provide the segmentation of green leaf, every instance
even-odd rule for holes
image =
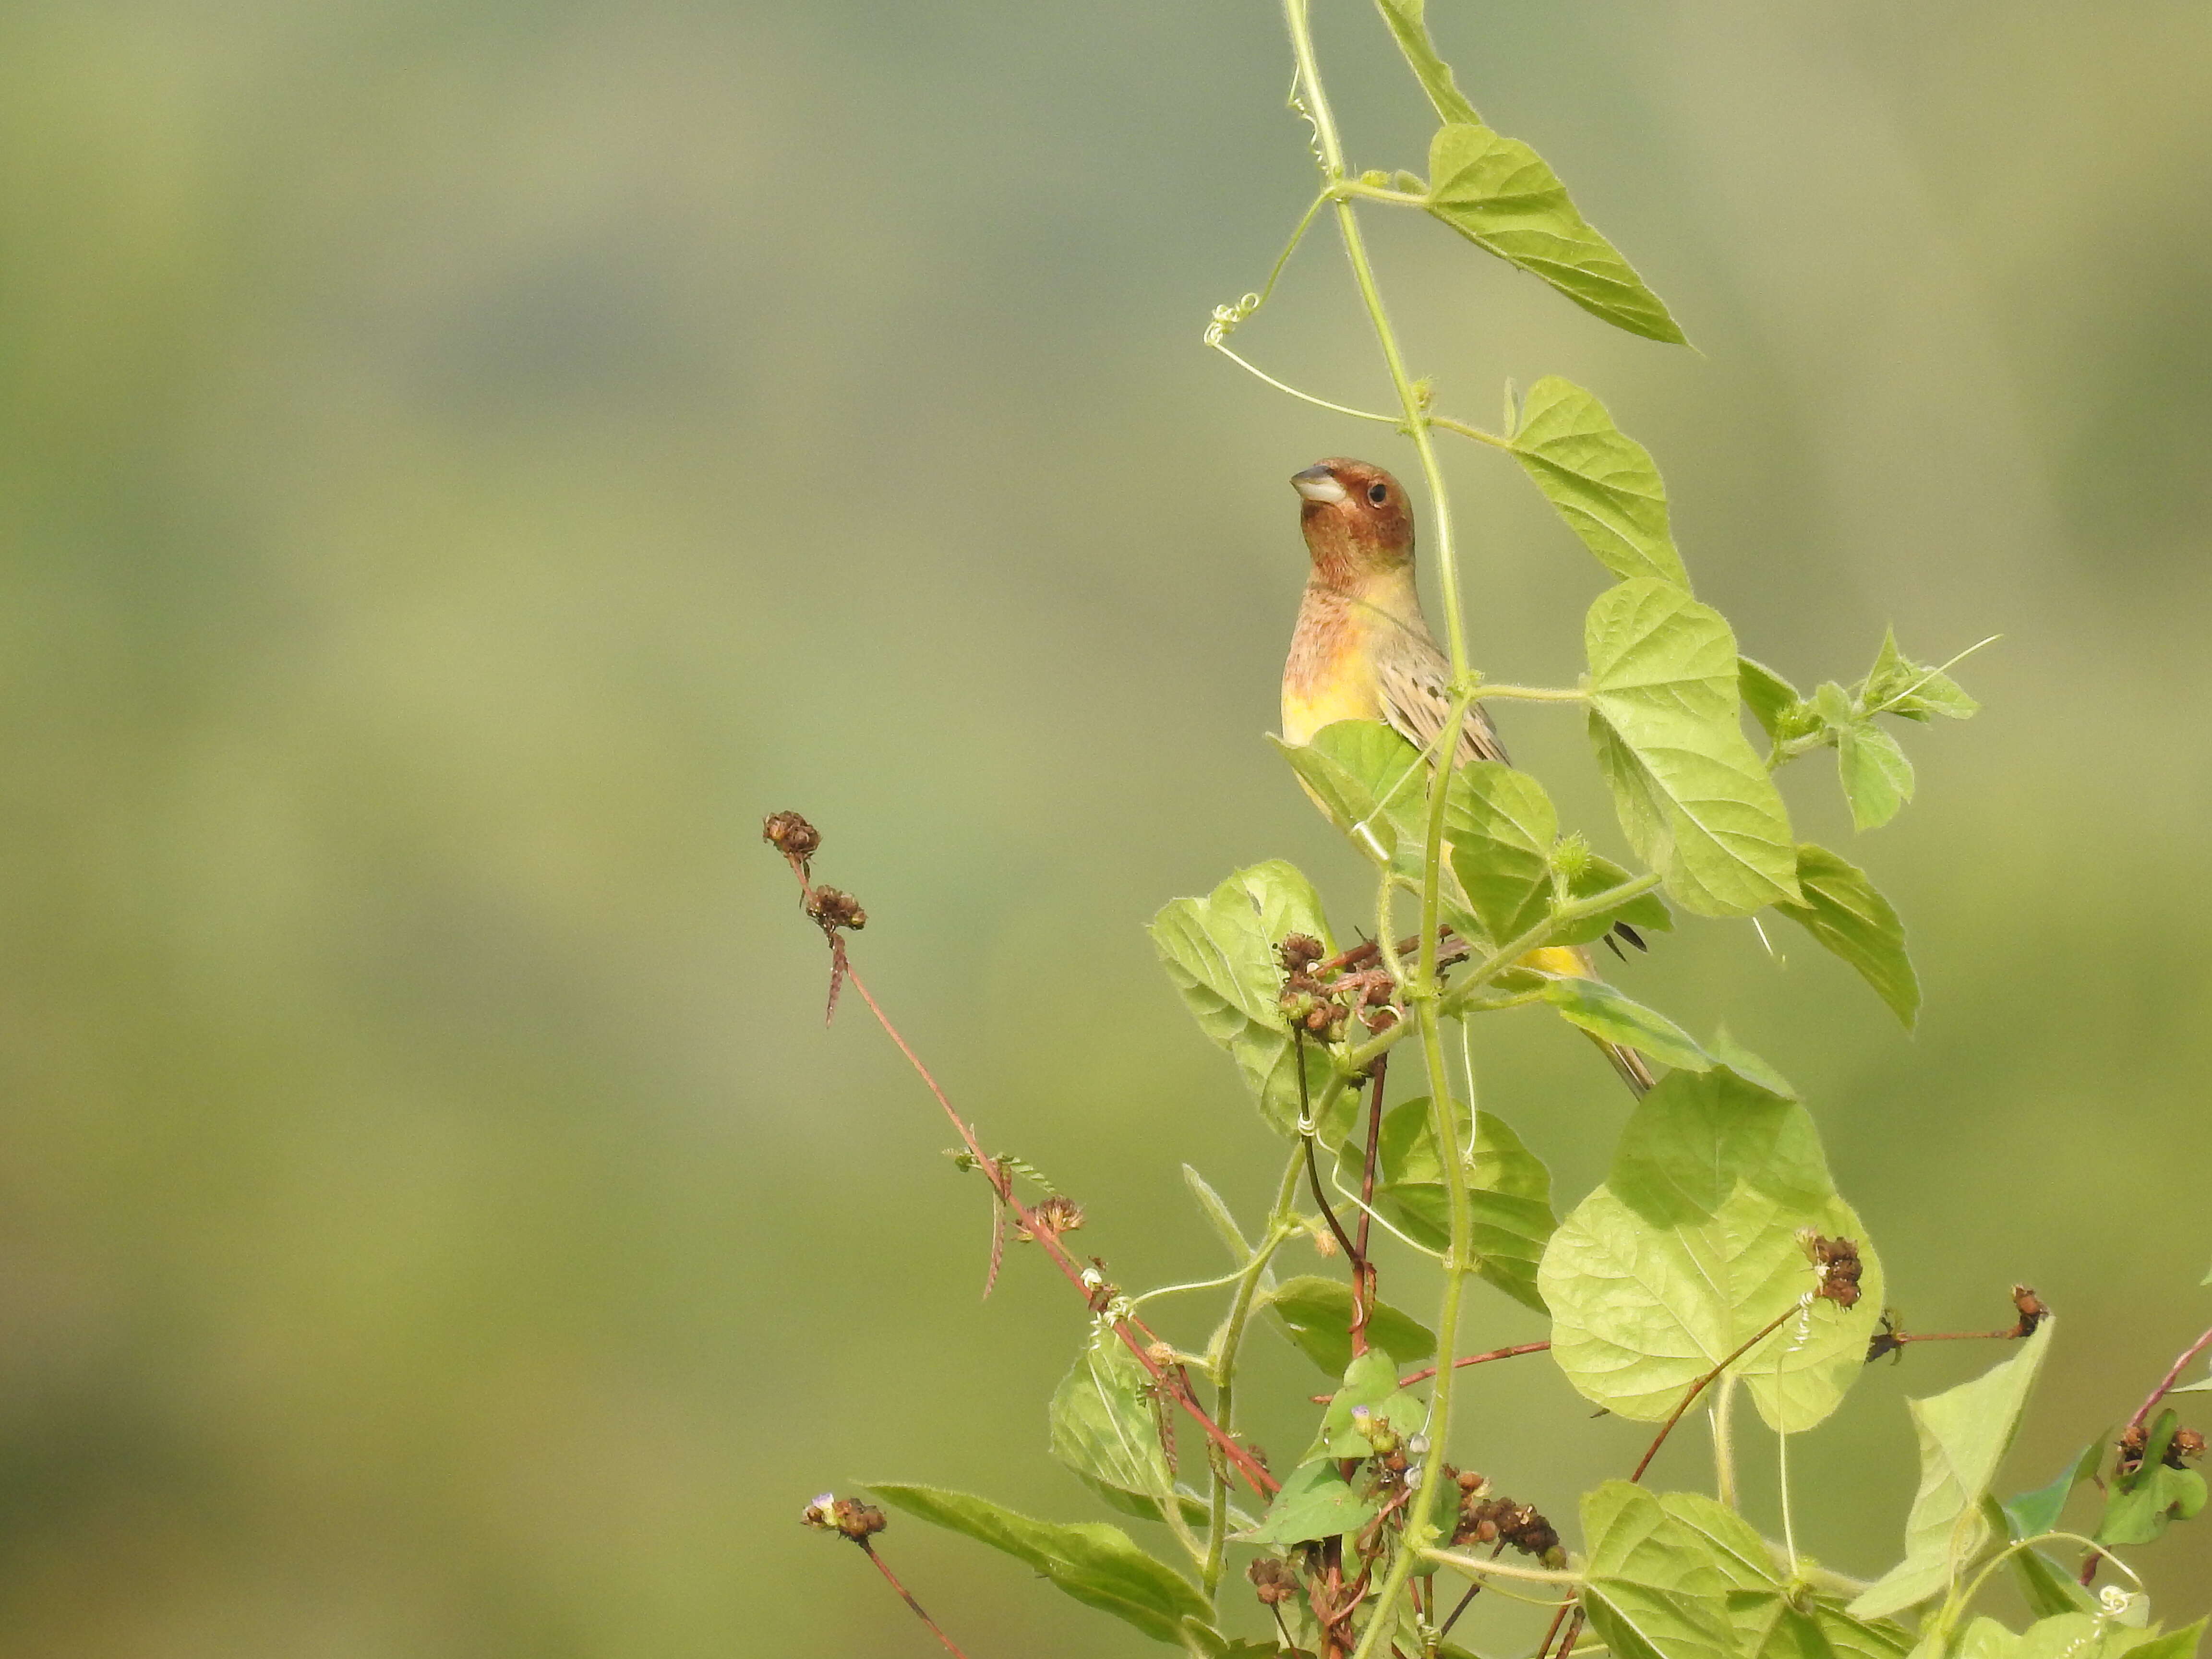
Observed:
[[[2171,1520],[2192,1518],[2205,1507],[2208,1494],[2205,1479],[2195,1469],[2171,1468],[2163,1461],[2179,1424],[2177,1413],[2169,1409],[2162,1412],[2151,1430],[2141,1465],[2133,1474],[2116,1478],[2108,1493],[2105,1514],[2094,1537],[2100,1543],[2121,1546],[2153,1542],[2163,1535]]]
[[[1893,630],[1888,630],[1874,665],[1855,701],[1866,714],[1887,713],[1924,722],[1934,714],[1962,720],[1979,711],[1980,704],[1941,670],[1909,661],[1898,651]]]
[[[1914,1025],[1920,999],[1918,981],[1905,947],[1902,921],[1862,872],[1836,854],[1809,842],[1798,847],[1796,873],[1803,903],[1779,902],[1778,911],[1806,928],[1818,942],[1856,970],[1909,1030]]]
[[[1557,1009],[1565,1019],[1605,1041],[1634,1048],[1663,1065],[1695,1072],[1710,1070],[1715,1060],[1692,1038],[1662,1015],[1632,1000],[1607,983],[1596,979],[1548,975],[1542,999]]]
[[[1265,1303],[1291,1340],[1328,1376],[1341,1376],[1352,1360],[1349,1328],[1352,1309],[1352,1290],[1341,1281],[1310,1274],[1285,1280],[1267,1297]],[[1436,1352],[1436,1338],[1423,1324],[1400,1310],[1379,1301],[1370,1312],[1368,1332],[1370,1342],[1404,1361],[1417,1361]]]
[[[1669,532],[1668,503],[1662,480],[1647,450],[1620,432],[1603,404],[1591,393],[1559,377],[1546,377],[1530,388],[1511,447],[1522,469],[1603,565],[1620,579],[1656,578],[1687,591],[1690,580]]]
[[[1161,961],[1203,1031],[1234,1059],[1269,1124],[1285,1134],[1294,1134],[1301,1109],[1295,1042],[1279,1003],[1282,977],[1274,947],[1292,933],[1316,937],[1334,953],[1318,896],[1301,872],[1285,861],[1271,860],[1235,872],[1207,897],[1175,899],[1160,911],[1149,929]],[[1325,1045],[1311,1041],[1305,1045],[1308,1097],[1317,1096],[1331,1074]]]
[[[1415,76],[1443,122],[1480,125],[1480,116],[1457,87],[1450,67],[1438,54],[1425,26],[1425,0],[1376,0],[1377,5]]]
[[[1525,1305],[1546,1312],[1536,1283],[1536,1266],[1556,1225],[1550,1205],[1550,1176],[1545,1166],[1497,1115],[1485,1111],[1476,1116],[1473,1157],[1468,1170],[1473,1221],[1471,1237],[1480,1276]],[[1449,1245],[1449,1200],[1430,1119],[1430,1102],[1426,1097],[1407,1100],[1386,1114],[1378,1143],[1377,1208],[1411,1238],[1440,1251]],[[1347,1146],[1346,1156],[1356,1162],[1364,1156],[1364,1146]],[[1455,1102],[1455,1121],[1466,1125],[1466,1108]]]
[[[1796,884],[1796,847],[1779,793],[1739,726],[1736,647],[1726,620],[1670,584],[1646,580],[1620,583],[1598,597],[1586,619],[1591,734],[1629,842],[1685,907],[1704,915],[1746,915],[1778,899],[1802,902]]]
[[[2021,1540],[2050,1532],[2057,1526],[2065,1504],[2074,1488],[2096,1475],[2109,1435],[2101,1435],[2089,1443],[2052,1481],[2039,1489],[2017,1495],[2002,1505],[2013,1539]]]
[[[2202,1617],[2191,1625],[2137,1644],[2128,1650],[2128,1659],[2194,1659],[2209,1620]]]
[[[1657,892],[1646,892],[1609,909],[1558,928],[1552,936],[1554,945],[1571,945],[1595,943],[1622,922],[1639,930],[1672,932],[1674,918]],[[1631,879],[1630,872],[1619,865],[1589,851],[1577,836],[1570,836],[1555,853],[1555,866],[1565,878],[1566,899],[1578,902],[1617,888]],[[1569,843],[1575,843],[1571,855],[1564,855]]]
[[[1358,1431],[1357,1413],[1365,1411],[1369,1423],[1386,1423],[1401,1438],[1419,1433],[1427,1419],[1427,1406],[1417,1395],[1399,1389],[1395,1377],[1404,1361],[1377,1346],[1348,1363],[1341,1386],[1325,1409],[1319,1435],[1300,1462],[1302,1465],[1322,1457],[1364,1458],[1373,1455],[1372,1443]]]
[[[1060,1524],[1036,1520],[972,1495],[918,1485],[871,1483],[871,1491],[896,1509],[979,1540],[1021,1560],[1074,1599],[1121,1618],[1156,1640],[1179,1645],[1183,1618],[1210,1618],[1211,1606],[1186,1579],[1142,1550],[1120,1528],[1106,1523]]]
[[[2014,1553],[2009,1559],[2024,1602],[2039,1619],[2073,1612],[2097,1612],[2098,1606],[2094,1595],[2039,1550],[2023,1548]]]
[[[1664,305],[1616,250],[1583,219],[1551,167],[1528,146],[1474,122],[1455,122],[1442,128],[1431,141],[1427,211],[1477,245],[1541,279],[1594,314],[1628,331],[1665,343],[1687,343]]]
[[[1446,803],[1446,828],[1452,868],[1486,938],[1498,945],[1515,939],[1544,921],[1553,901],[1552,854],[1558,831],[1556,812],[1537,781],[1500,763],[1477,760],[1464,766],[1452,777]]]
[[[1730,1364],[1768,1423],[1796,1432],[1826,1418],[1857,1376],[1883,1293],[1881,1266],[1856,1213],[1834,1194],[1810,1117],[1802,1108],[1724,1070],[1671,1073],[1640,1103],[1624,1133],[1609,1177],[1560,1224],[1544,1255],[1538,1283],[1554,1318],[1552,1356],[1584,1396],[1620,1415],[1647,1422],[1666,1419],[1692,1387],[1778,1318],[1779,1328]],[[1817,1283],[1799,1234],[1805,1229],[1857,1243],[1863,1264],[1860,1303],[1848,1310],[1824,1299],[1793,1316],[1790,1310]]]
[[[1725,1598],[1730,1582],[1707,1544],[1693,1528],[1668,1513],[1656,1496],[1624,1481],[1608,1480],[1582,1499],[1583,1529],[1589,1550],[1582,1600],[1593,1630],[1620,1659],[1734,1659],[1735,1644]]]
[[[2027,1398],[2045,1357],[2056,1322],[2047,1318],[2011,1357],[1976,1378],[1937,1395],[1908,1402],[1920,1445],[1921,1480],[1906,1524],[1905,1559],[1851,1602],[1850,1612],[1864,1619],[1897,1612],[1946,1590],[1955,1575],[1980,1553],[1992,1532],[1981,1508],[1997,1467],[2014,1437]]]
[[[1790,683],[1775,671],[1747,657],[1738,656],[1739,693],[1742,702],[1771,741],[1794,734],[1805,720],[1803,699]]]
[[[1860,720],[1844,726],[1837,739],[1839,781],[1850,808],[1855,829],[1863,831],[1885,826],[1912,796],[1915,779],[1911,763],[1894,738],[1869,721]]]
[[[1259,1525],[1238,1535],[1241,1542],[1285,1547],[1334,1537],[1364,1527],[1378,1512],[1378,1503],[1352,1487],[1335,1462],[1322,1460],[1302,1465],[1290,1472]]]
[[[1145,1389],[1150,1376],[1111,1330],[1095,1331],[1054,1392],[1048,1410],[1050,1453],[1119,1510],[1159,1521],[1165,1496],[1173,1492],[1186,1517],[1201,1522],[1208,1513],[1206,1504],[1194,1494],[1177,1492],[1161,1439],[1155,1406]]]
[[[1915,1637],[1903,1627],[1889,1620],[1863,1620],[1851,1617],[1833,1597],[1815,1598],[1814,1616],[1838,1659],[1903,1659],[1915,1647]]]
[[[1425,794],[1427,770],[1417,749],[1388,725],[1376,720],[1344,720],[1321,728],[1303,745],[1271,738],[1326,815],[1371,856],[1408,874],[1417,874],[1425,837]]]

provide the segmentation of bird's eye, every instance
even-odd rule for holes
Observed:
[[[1370,502],[1378,506],[1384,504],[1389,497],[1389,489],[1387,484],[1378,482],[1370,485],[1366,493]]]

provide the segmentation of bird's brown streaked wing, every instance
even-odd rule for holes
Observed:
[[[1394,648],[1378,653],[1378,684],[1384,718],[1393,729],[1425,750],[1437,741],[1449,710],[1449,666],[1431,642],[1407,635],[1394,642]],[[1486,712],[1479,704],[1471,708],[1462,728],[1455,766],[1477,759],[1507,762],[1510,757]]]

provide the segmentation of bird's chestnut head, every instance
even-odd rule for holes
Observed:
[[[1392,475],[1370,463],[1332,457],[1294,474],[1291,482],[1303,499],[1301,526],[1316,574],[1333,586],[1350,586],[1364,577],[1402,569],[1410,564],[1413,555],[1414,520],[1403,489]]]

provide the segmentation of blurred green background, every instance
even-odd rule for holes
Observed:
[[[0,1650],[16,1656],[689,1656],[933,1650],[851,1552],[796,1524],[813,1492],[869,1476],[941,1481],[1064,1520],[1096,1511],[1042,1453],[1042,1401],[1083,1333],[1072,1297],[1021,1252],[984,1305],[985,1200],[940,1157],[947,1127],[856,1003],[822,1029],[823,955],[757,823],[787,805],[823,826],[822,873],[868,905],[859,960],[966,1112],[1090,1206],[1086,1243],[1132,1285],[1218,1270],[1177,1164],[1256,1207],[1280,1153],[1158,972],[1140,927],[1159,902],[1269,854],[1298,860],[1358,918],[1363,881],[1262,740],[1303,568],[1287,473],[1390,439],[1273,395],[1198,345],[1206,312],[1260,278],[1310,187],[1277,16],[1266,3],[687,4],[684,0],[28,0],[0,11]],[[2003,633],[1964,673],[1985,716],[1913,738],[1923,799],[1892,830],[1854,842],[1821,759],[1789,775],[1805,830],[1863,860],[1907,915],[1929,993],[1917,1039],[1800,938],[1778,967],[1741,925],[1690,925],[1619,977],[1699,1030],[1723,1020],[1804,1088],[1915,1328],[1997,1325],[2015,1278],[2039,1285],[2065,1324],[2012,1475],[2032,1486],[2131,1406],[2207,1316],[2205,884],[2212,416],[2212,14],[2188,0],[1433,5],[1435,27],[1486,116],[1540,148],[1685,321],[1698,355],[1618,336],[1428,222],[1373,216],[1398,320],[1449,407],[1486,421],[1506,375],[1590,385],[1662,461],[1699,589],[1800,683],[1863,672],[1887,621],[1925,659]],[[1568,677],[1598,569],[1500,457],[1453,453],[1480,658],[1507,678]],[[1792,1450],[1800,1538],[1846,1571],[1887,1565],[1914,1479],[1903,1394],[1934,1392],[1999,1356],[1955,1344],[1914,1350]],[[902,1522],[886,1552],[975,1656],[1163,1652],[971,1546]],[[1480,1375],[1460,1457],[1560,1515],[1642,1442],[1530,1359]],[[1626,1100],[1578,1039],[1534,1015],[1496,1022],[1485,1095],[1549,1160],[1570,1201],[1598,1177]],[[1320,237],[1238,346],[1326,396],[1387,396],[1339,258]],[[1364,3],[1322,5],[1324,61],[1361,165],[1421,165],[1426,113]],[[1571,716],[1515,708],[1508,735],[1583,823],[1611,834]],[[2139,1553],[2173,1613],[2212,1601],[2212,1524]],[[1269,1339],[1260,1437],[1286,1444],[1315,1373]],[[1468,1342],[1525,1340],[1532,1319],[1484,1291]],[[1705,1480],[1694,1434],[1661,1474]]]

